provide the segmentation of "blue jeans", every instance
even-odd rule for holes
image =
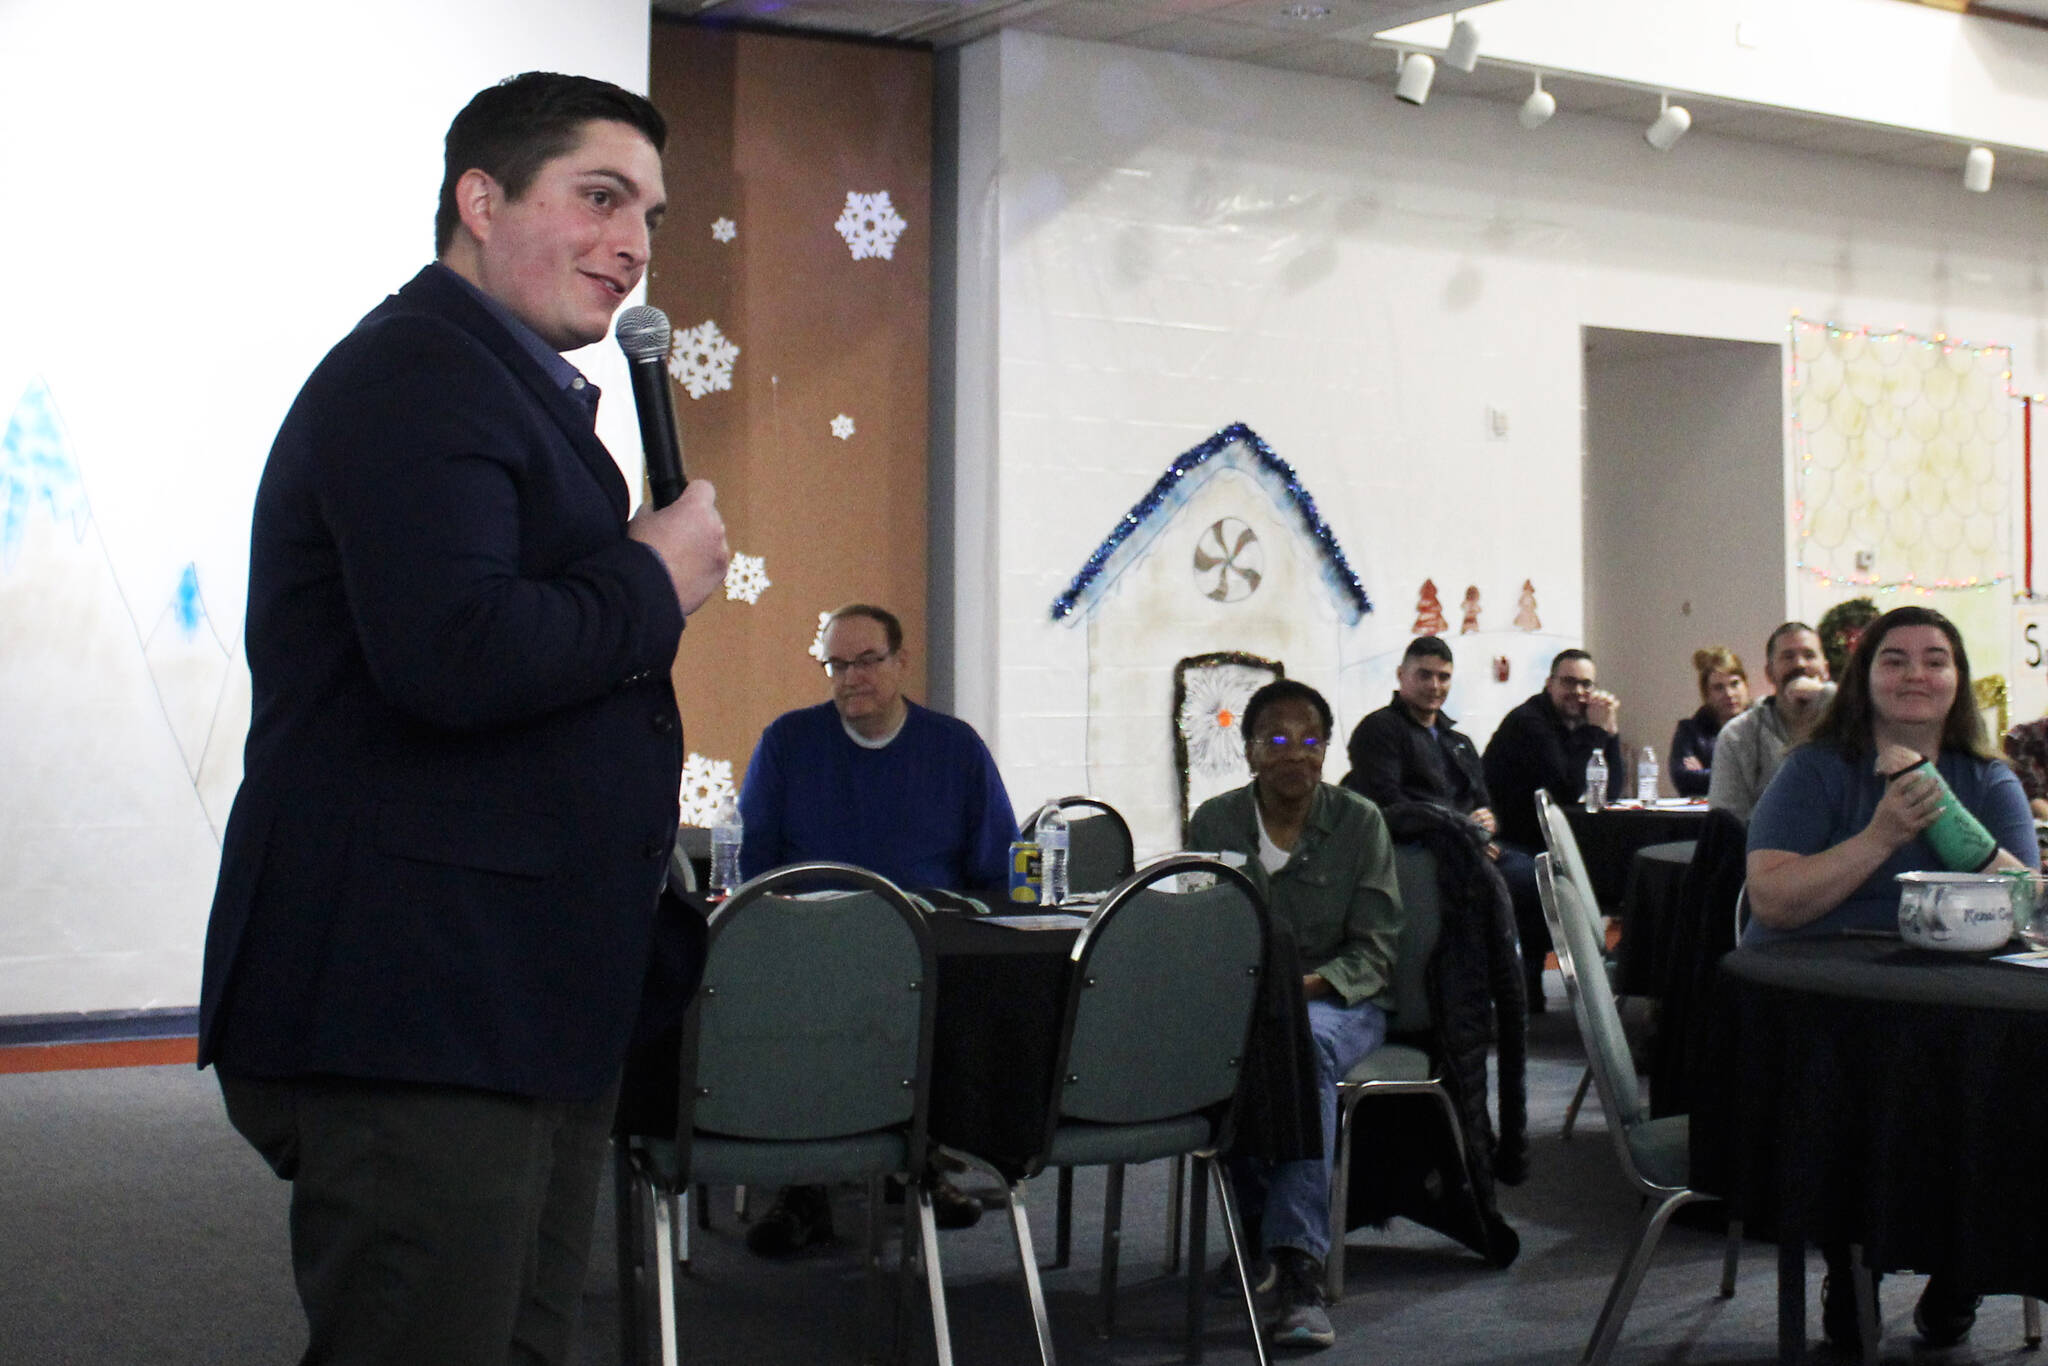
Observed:
[[[1329,1248],[1329,1186],[1336,1146],[1337,1084],[1360,1061],[1386,1041],[1387,1023],[1383,1009],[1373,1004],[1344,1005],[1337,997],[1307,1001],[1308,1020],[1316,1058],[1323,1157],[1277,1163],[1247,1159],[1234,1159],[1230,1169],[1243,1216],[1248,1225],[1256,1218],[1264,1250],[1290,1246],[1322,1261]]]

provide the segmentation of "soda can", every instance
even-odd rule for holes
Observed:
[[[1010,903],[1039,904],[1042,882],[1041,848],[1035,841],[1018,841],[1010,844],[1009,855],[1008,892]]]

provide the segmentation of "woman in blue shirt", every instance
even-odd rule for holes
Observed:
[[[1940,788],[1924,770],[1890,782],[1888,777],[1928,758],[1961,802],[1999,843],[1991,867],[2035,867],[2036,842],[2028,803],[2013,772],[1991,749],[1971,688],[1968,659],[1958,631],[1946,617],[1929,609],[1906,606],[1872,622],[1857,645],[1837,695],[1809,741],[1791,751],[1752,815],[1747,848],[1748,897],[1754,914],[1744,942],[1853,929],[1896,929],[1898,897],[1895,873],[1944,867],[1922,836],[1940,813]],[[1915,1328],[1930,1347],[1959,1342],[1972,1328],[1980,1297],[1935,1269],[1914,1312]],[[1830,1271],[1822,1290],[1824,1331],[1831,1342],[1854,1351],[1860,1336],[1845,1246],[1823,1247]]]

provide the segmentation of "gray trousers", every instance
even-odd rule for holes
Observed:
[[[573,1341],[617,1087],[590,1102],[552,1102],[468,1089],[321,1077],[275,1081],[218,1073],[229,1119],[281,1178],[291,1181],[290,1236],[295,1277],[311,1335],[301,1366],[499,1366],[567,1362]]]

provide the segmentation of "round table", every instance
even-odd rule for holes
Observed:
[[[1705,822],[1707,808],[1703,802],[1666,806],[1609,806],[1591,814],[1575,803],[1563,807],[1577,842],[1602,911],[1615,915],[1623,905],[1634,855],[1644,846],[1698,838]]]
[[[1690,839],[1645,845],[1633,854],[1626,893],[1620,904],[1622,931],[1615,989],[1619,994],[1652,997],[1661,995],[1668,965],[1673,910],[1678,902],[1683,881],[1698,843]]]
[[[1911,949],[1892,937],[1786,939],[1724,956],[1712,1008],[1721,1024],[1696,1095],[1690,1131],[1694,1185],[1720,1195],[1753,1232],[1780,1242],[1780,1359],[1796,1359],[1804,1344],[1804,1245],[1860,1242],[1874,1270],[1949,1270],[1963,1284],[1987,1293],[2048,1294],[2048,1183],[2042,1182],[2039,1156],[2048,1140],[2048,972],[1983,959]]]

